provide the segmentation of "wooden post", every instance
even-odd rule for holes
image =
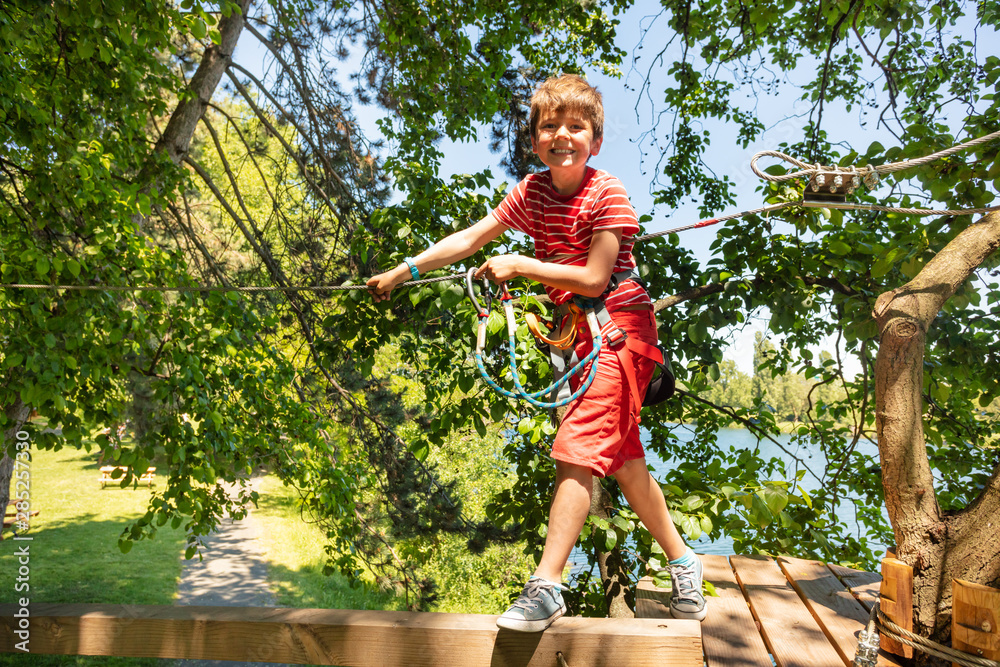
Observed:
[[[952,648],[966,652],[972,655],[992,660],[1000,660],[1000,590],[960,580],[953,580]],[[959,667],[958,663],[953,663],[953,667]]]
[[[893,557],[887,557],[882,560],[882,581],[880,589],[880,609],[892,621],[901,628],[912,631],[913,623],[912,597],[913,589],[913,578],[912,567]],[[913,648],[883,635],[879,638],[881,648],[890,653],[907,658],[913,658]]]

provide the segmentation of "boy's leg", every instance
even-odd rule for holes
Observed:
[[[702,565],[700,559],[685,545],[670,516],[662,491],[647,469],[645,458],[626,461],[614,474],[627,501],[668,557],[673,587],[670,604],[671,615],[676,618],[703,620],[707,614],[707,608],[702,592]]]
[[[613,474],[616,479],[630,507],[638,516],[669,559],[674,560],[682,557],[687,552],[687,547],[676,528],[671,518],[661,489],[647,469],[645,458],[628,460]]]
[[[555,492],[550,510],[548,529],[542,558],[534,574],[538,577],[558,583],[562,580],[562,574],[570,554],[577,541],[590,510],[592,489],[592,472],[590,468],[556,460]]]
[[[592,475],[590,468],[557,461],[557,468],[555,492],[550,512],[547,536],[542,558],[537,569],[514,604],[498,618],[497,625],[502,628],[527,632],[540,632],[565,613],[566,607],[562,597],[562,573],[569,556],[578,538],[589,511],[591,501]]]

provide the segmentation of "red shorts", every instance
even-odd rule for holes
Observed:
[[[603,477],[613,474],[627,461],[644,457],[636,415],[655,368],[655,363],[645,356],[630,352],[640,396],[631,396],[628,379],[616,351],[626,343],[622,340],[612,349],[603,346],[598,357],[598,369],[593,383],[584,394],[570,405],[555,437],[551,455],[555,460],[591,468],[596,476]],[[629,335],[651,345],[656,345],[658,340],[655,319],[652,310],[618,311],[611,314],[614,323]],[[577,357],[583,358],[591,351],[592,343],[587,326],[582,323],[576,348]],[[569,380],[574,391],[590,373],[589,365]]]

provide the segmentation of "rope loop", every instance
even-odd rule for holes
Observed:
[[[897,625],[882,612],[877,600],[871,609],[867,626],[859,634],[859,643],[853,663],[854,667],[875,667],[878,658],[879,638],[876,629],[884,636],[933,656],[968,667],[1000,667],[1000,662],[967,653],[938,643],[915,634]]]
[[[797,178],[808,177],[812,180],[822,175],[848,175],[852,178],[856,176],[863,180],[867,188],[871,190],[878,186],[881,176],[910,168],[922,166],[1000,137],[1000,130],[983,136],[922,157],[875,166],[869,164],[859,169],[853,166],[845,168],[834,165],[826,167],[821,164],[810,165],[781,152],[770,150],[761,151],[752,156],[750,166],[753,172],[762,179],[772,182],[781,182]],[[769,156],[776,157],[798,167],[799,171],[778,175],[767,174],[758,168],[757,163],[760,158]]]

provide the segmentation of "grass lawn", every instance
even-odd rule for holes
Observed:
[[[181,530],[160,529],[155,539],[138,542],[128,555],[122,554],[117,547],[118,536],[128,521],[144,514],[149,495],[148,487],[122,489],[113,484],[100,489],[97,454],[73,449],[64,449],[57,452],[34,451],[30,469],[31,508],[40,512],[32,521],[30,542],[11,540],[9,530],[0,544],[0,571],[5,573],[1,578],[0,603],[16,603],[20,597],[29,597],[30,602],[172,604],[183,563],[184,537]],[[130,665],[161,665],[168,661],[152,659],[102,658],[13,654],[0,656],[0,665]],[[13,552],[25,544],[30,545],[30,591],[16,592],[13,573],[20,567]]]
[[[390,592],[373,590],[371,586],[352,589],[348,580],[338,573],[323,575],[325,537],[320,529],[304,520],[300,514],[295,490],[282,485],[276,477],[270,476],[261,481],[259,507],[254,514],[260,525],[269,568],[269,580],[278,606],[329,609],[400,610],[407,608],[405,599]],[[533,561],[522,553],[523,545],[490,546],[482,556],[471,555],[462,536],[444,536],[437,539],[432,549],[434,556],[426,569],[439,585],[439,599],[433,611],[459,613],[500,614],[508,605],[512,580],[518,590],[534,566]]]
[[[32,521],[29,541],[13,541],[8,530],[0,546],[0,603],[16,603],[20,597],[29,597],[32,603],[125,603],[149,605],[172,605],[183,566],[184,536],[181,530],[160,529],[155,539],[138,542],[128,554],[119,552],[117,538],[128,522],[144,513],[151,492],[145,487],[121,489],[116,483],[100,488],[97,454],[65,448],[58,452],[35,452],[30,469],[31,507],[41,512]],[[275,476],[261,480],[259,508],[252,511],[261,528],[271,587],[278,606],[306,608],[394,610],[406,608],[404,598],[368,587],[352,588],[345,576],[323,574],[325,537],[320,529],[301,518],[295,490],[282,485]],[[481,558],[472,557],[459,537],[438,542],[430,569],[442,586],[437,612],[498,613],[506,606],[505,582],[519,578],[528,563],[518,547],[492,548]],[[0,666],[169,667],[173,660],[18,654],[0,654]],[[30,545],[30,592],[14,590],[18,562],[15,551],[26,543]]]
[[[351,588],[349,581],[338,573],[327,576],[323,574],[325,536],[319,528],[305,521],[300,514],[295,490],[285,486],[274,475],[262,479],[259,489],[260,497],[254,516],[259,523],[269,568],[269,578],[277,606],[303,608],[377,610],[397,610],[405,608],[405,601],[388,592],[373,591],[369,588]]]

